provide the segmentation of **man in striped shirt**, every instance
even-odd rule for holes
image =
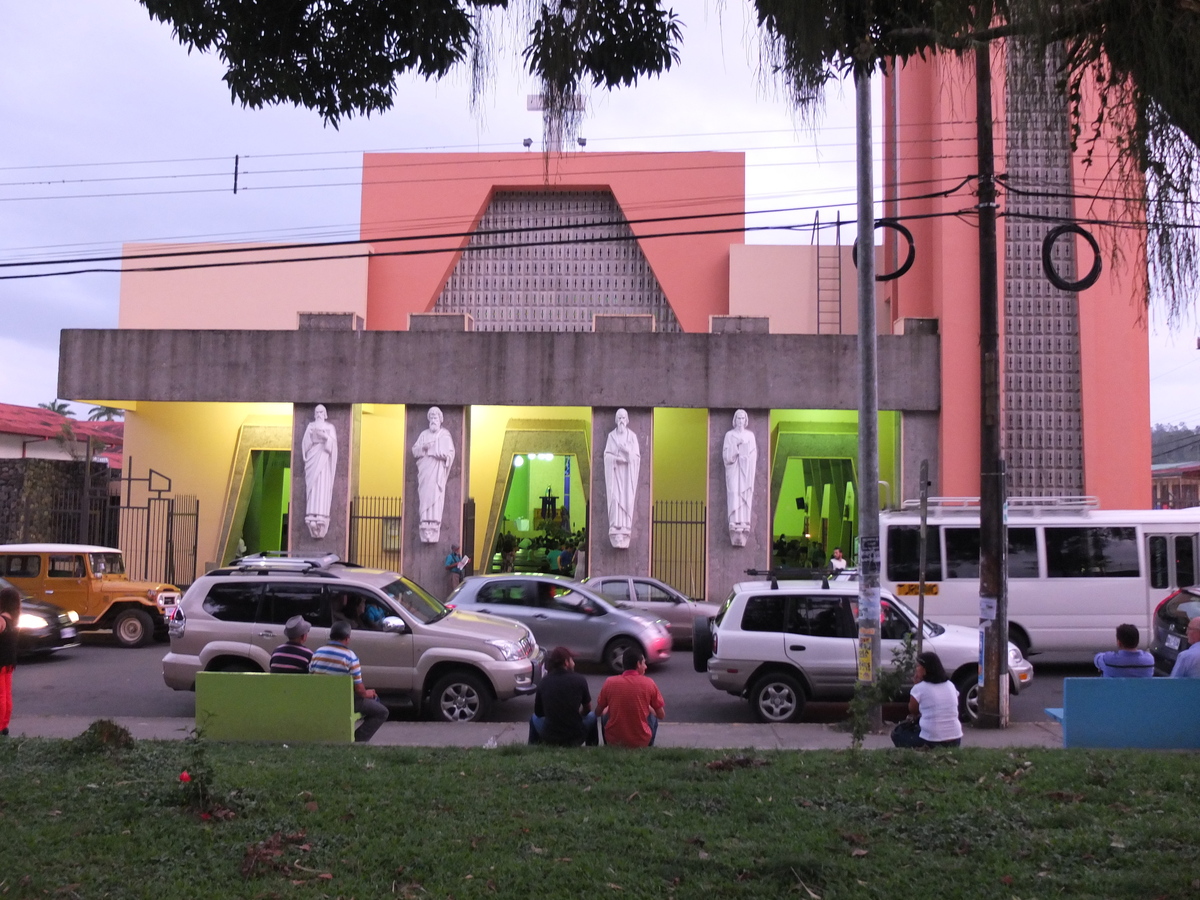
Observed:
[[[352,629],[348,621],[337,621],[330,628],[330,642],[315,651],[308,670],[314,674],[349,674],[353,677],[354,709],[364,717],[355,735],[355,742],[367,742],[388,718],[388,709],[377,700],[376,691],[364,687],[359,657],[348,647]]]
[[[287,642],[275,648],[270,659],[269,672],[274,673],[308,674],[313,652],[304,645],[312,625],[301,616],[297,614],[286,621],[284,632]]]

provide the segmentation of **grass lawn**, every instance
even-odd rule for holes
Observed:
[[[604,748],[572,751],[541,748],[459,749],[142,742],[119,748],[93,731],[74,741],[0,740],[0,897],[101,898],[245,897],[567,898],[912,898],[1200,898],[1200,757],[1194,754],[1047,750],[729,752],[667,749],[633,752]]]

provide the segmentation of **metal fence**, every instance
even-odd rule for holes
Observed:
[[[398,497],[354,497],[351,503],[348,561],[364,566],[399,571],[401,567],[401,526],[402,500]]]
[[[652,532],[652,551],[651,574],[693,598],[705,598],[705,564],[706,505],[704,501],[657,501],[654,505]]]
[[[128,502],[120,507],[120,533],[119,546],[123,553],[127,576],[132,580],[170,583],[182,588],[191,584],[196,575],[199,504],[195,496],[166,497],[161,495],[148,497],[144,506]]]

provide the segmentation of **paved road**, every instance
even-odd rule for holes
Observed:
[[[25,715],[63,715],[109,717],[194,717],[194,695],[169,689],[162,681],[161,660],[168,646],[157,643],[133,651],[118,647],[108,635],[87,635],[84,646],[43,659],[23,662],[16,671],[13,688],[15,711]],[[680,722],[725,724],[754,722],[747,701],[711,689],[705,675],[694,672],[690,652],[677,652],[666,664],[650,671],[665,696],[668,719]],[[1087,653],[1036,657],[1035,683],[1011,701],[1011,719],[1020,722],[1044,722],[1043,707],[1062,705],[1062,677],[1095,675]],[[498,705],[492,717],[498,722],[524,721],[532,711],[532,698],[520,698]],[[805,721],[828,722],[845,716],[845,704],[809,704]],[[596,696],[606,676],[602,671],[591,669],[584,671]],[[411,713],[396,711],[393,718],[412,718]]]

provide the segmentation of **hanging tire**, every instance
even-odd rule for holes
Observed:
[[[696,616],[693,621],[692,630],[692,650],[694,670],[699,673],[706,673],[708,660],[713,656],[712,647],[713,642],[710,621],[708,617]]]
[[[439,721],[461,723],[485,721],[490,710],[491,702],[490,691],[480,678],[472,673],[463,671],[447,674],[436,682],[430,692],[429,707],[432,717]]]
[[[612,674],[621,674],[624,670],[624,663],[623,658],[626,651],[630,649],[635,649],[643,652],[641,646],[635,639],[624,636],[619,636],[610,641],[604,650],[604,664]]]
[[[795,676],[782,672],[772,672],[759,678],[754,684],[750,693],[750,700],[755,718],[760,722],[770,724],[793,723],[800,721],[803,715],[806,699],[803,687]]]
[[[117,615],[113,622],[112,631],[116,639],[121,646],[129,648],[135,648],[140,647],[152,640],[154,632],[154,624],[149,614],[139,609],[126,609]]]
[[[980,688],[977,671],[971,670],[957,677],[954,682],[959,694],[959,716],[960,720],[974,725],[978,722],[979,716]]]

